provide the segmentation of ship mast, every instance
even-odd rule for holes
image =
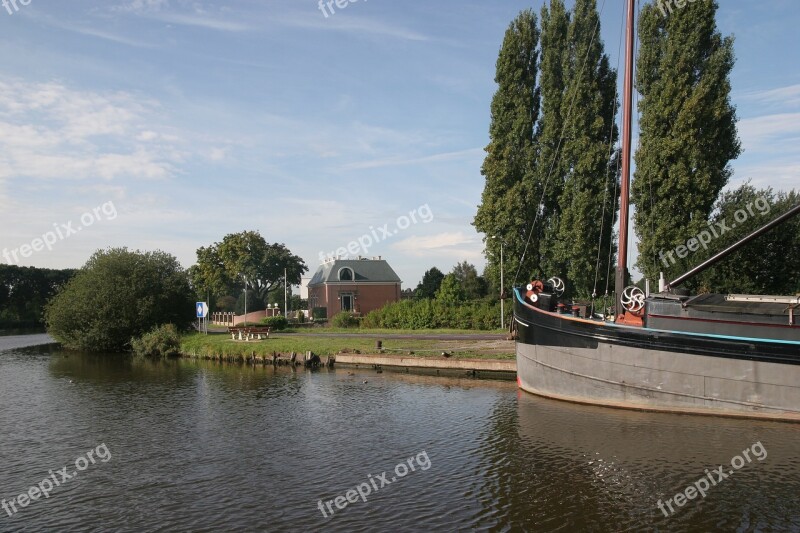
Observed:
[[[625,55],[625,69],[623,89],[623,102],[622,163],[619,236],[618,255],[615,284],[616,302],[615,316],[620,316],[625,313],[621,303],[621,296],[626,284],[627,274],[628,244],[628,225],[629,211],[632,123],[632,104],[634,55],[633,51],[635,34],[634,29],[634,0],[627,0],[626,48]]]

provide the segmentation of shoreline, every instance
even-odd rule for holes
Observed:
[[[469,358],[417,357],[404,355],[370,354],[356,354],[348,353],[335,355],[335,365],[359,368],[364,366],[376,368],[385,368],[397,371],[411,372],[409,370],[432,372],[436,374],[462,375],[466,374],[473,377],[488,377],[516,380],[516,360],[512,360]]]

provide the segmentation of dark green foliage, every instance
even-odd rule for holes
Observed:
[[[482,276],[478,275],[475,266],[465,261],[454,266],[452,273],[462,288],[465,300],[478,300],[488,295],[488,283]]]
[[[359,326],[359,319],[351,312],[344,311],[336,314],[331,320],[331,324],[333,327],[346,328],[353,328]]]
[[[800,294],[800,277],[797,272],[800,261],[800,216],[796,216],[789,221],[761,236],[713,267],[699,275],[698,279],[689,286],[708,292],[748,294],[789,295]],[[797,191],[775,193],[770,189],[757,190],[746,184],[737,189],[723,194],[715,206],[712,222],[715,226],[722,221],[732,229],[710,242],[706,251],[702,249],[682,260],[680,268],[687,270],[757,229],[800,203],[800,195]]]
[[[372,311],[363,319],[362,327],[369,328],[414,329],[431,329],[442,328],[488,330],[500,328],[500,307],[499,303],[490,304],[484,301],[472,302],[463,302],[457,305],[451,304],[436,300],[425,299],[423,300],[406,300],[389,304],[378,310]],[[511,317],[511,309],[508,305],[506,321]]]
[[[67,348],[111,352],[129,350],[131,338],[138,337],[159,325],[174,323],[180,330],[187,328],[194,320],[194,296],[189,284],[187,275],[174,256],[159,251],[153,252],[129,251],[126,247],[97,251],[46,307],[45,318],[48,331]]]
[[[421,281],[418,285],[414,293],[414,297],[419,299],[428,298],[433,298],[441,285],[444,275],[437,267],[433,267],[425,272]]]
[[[131,339],[131,347],[133,354],[140,357],[159,358],[166,358],[180,356],[180,346],[181,340],[180,335],[174,324],[165,324],[155,328],[149,332],[142,335],[140,337]]]
[[[216,299],[215,311],[222,312],[231,312],[235,311],[237,302],[236,298],[232,296],[223,296]]]
[[[313,320],[327,320],[327,307],[314,307],[311,314]]]
[[[277,316],[267,317],[261,320],[261,324],[269,327],[273,330],[278,331],[283,330],[287,328],[289,324],[287,318],[282,315],[275,315]]]
[[[567,38],[567,51],[558,81],[565,82],[563,94],[554,96],[559,102],[566,123],[563,128],[562,154],[557,169],[561,173],[551,176],[555,189],[560,191],[556,218],[553,225],[555,238],[551,240],[544,258],[548,276],[555,275],[568,279],[572,294],[588,296],[596,289],[604,288],[617,205],[614,193],[617,176],[615,144],[618,137],[614,119],[616,103],[616,73],[610,66],[599,36],[600,26],[595,0],[577,0],[569,24]],[[550,110],[545,99],[543,121]],[[542,136],[542,142],[553,143],[556,139]],[[542,171],[549,170],[541,160],[537,168]],[[543,70],[544,84],[551,73]],[[557,24],[560,32],[563,23],[559,20]],[[549,132],[556,133],[557,127]]]
[[[718,5],[715,0],[689,3],[665,18],[653,4],[646,4],[641,11],[639,29],[640,46],[638,59],[636,85],[640,95],[640,143],[635,155],[636,170],[631,192],[636,208],[634,220],[639,241],[638,266],[650,280],[655,280],[664,268],[657,257],[660,251],[674,249],[706,228],[715,202],[731,176],[730,161],[738,157],[741,151],[736,129],[736,112],[730,100],[730,74],[734,64],[733,38],[720,36],[715,21]],[[677,266],[666,270],[667,278],[679,274]]]
[[[44,326],[43,312],[44,306],[56,293],[76,273],[75,269],[56,270],[0,264],[0,329],[39,327]]]
[[[248,313],[256,311],[261,311],[266,309],[266,304],[253,289],[247,291],[246,309]],[[245,308],[245,297],[243,289],[237,298],[235,308],[235,312],[238,316],[244,314]]]
[[[466,300],[466,295],[464,289],[455,275],[451,273],[446,275],[443,280],[439,289],[436,293],[435,299],[438,301],[449,304],[456,304]]]
[[[599,33],[599,20],[595,0],[577,0],[572,16],[566,10],[562,0],[551,0],[550,6],[542,8],[541,63],[536,62],[539,37],[535,15],[529,11],[522,12],[508,29],[498,58],[496,80],[498,87],[491,106],[490,142],[482,169],[486,181],[481,203],[473,223],[477,230],[486,234],[487,274],[491,286],[499,288],[501,240],[503,244],[507,287],[517,279],[545,278],[555,275],[569,279],[569,286],[579,293],[590,294],[596,285],[604,287],[617,203],[614,193],[617,177],[617,155],[613,147],[618,135],[614,122],[616,95],[616,72],[610,68]]]
[[[481,170],[485,183],[480,204],[473,222],[476,229],[488,236],[500,236],[507,244],[505,251],[505,268],[510,272],[516,271],[523,255],[529,231],[534,220],[542,189],[533,172],[536,155],[537,132],[536,125],[540,108],[540,91],[537,85],[539,31],[537,17],[531,10],[520,13],[506,31],[496,64],[495,82],[498,86],[491,103],[490,142],[485,149],[487,153]],[[541,228],[538,224],[521,272],[529,272],[538,267]],[[486,238],[486,247],[492,263],[499,263],[500,241]]]
[[[302,258],[291,253],[285,245],[280,243],[269,244],[257,231],[245,231],[238,233],[226,235],[221,242],[215,243],[208,247],[202,247],[197,250],[197,264],[189,269],[193,287],[200,295],[210,293],[214,296],[237,295],[241,294],[245,285],[254,292],[264,305],[268,303],[270,292],[283,284],[285,271],[289,284],[300,284],[302,274],[309,271]],[[248,296],[248,312],[250,307]]]

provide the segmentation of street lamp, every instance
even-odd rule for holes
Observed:
[[[500,244],[500,254],[501,284],[500,291],[501,313],[501,329],[505,330],[504,325],[504,282],[503,259],[503,253],[504,241],[495,235],[490,237],[490,238],[499,240]]]

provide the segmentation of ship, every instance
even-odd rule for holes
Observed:
[[[633,74],[634,0],[627,0],[625,71],[623,87],[623,121],[618,254],[615,281],[615,302],[611,313],[597,313],[589,306],[559,300],[564,292],[564,281],[557,277],[533,281],[513,290],[518,387],[530,393],[566,401],[620,408],[681,413],[760,418],[800,422],[800,296],[785,296],[706,293],[692,295],[680,285],[800,213],[799,204],[674,280],[659,279],[657,292],[625,285],[627,277]]]

